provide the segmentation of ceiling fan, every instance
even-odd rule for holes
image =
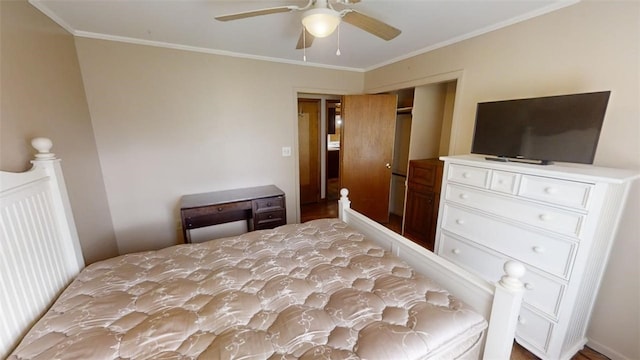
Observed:
[[[329,36],[337,27],[341,21],[348,23],[387,41],[397,37],[402,31],[381,21],[350,8],[346,6],[357,3],[361,0],[308,0],[310,1],[303,7],[293,5],[268,8],[220,16],[214,18],[219,21],[229,21],[270,14],[297,11],[304,11],[302,20],[303,28],[297,44],[296,49],[301,49],[310,47],[314,39]],[[334,7],[336,4],[339,9]]]

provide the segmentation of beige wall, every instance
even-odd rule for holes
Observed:
[[[453,154],[468,153],[471,145],[476,103],[480,101],[602,90],[611,90],[612,94],[595,160],[597,165],[640,169],[640,1],[586,1],[549,14],[369,72],[365,73],[365,91],[372,91],[399,83],[418,83],[448,77],[454,73],[460,73],[455,108],[452,141]],[[640,217],[639,199],[637,186],[633,191],[613,248],[611,258],[596,305],[588,333],[590,344],[614,358],[640,359],[640,268],[638,264],[640,226],[637,221]]]
[[[29,168],[33,151],[30,145],[31,138],[38,136],[51,137],[54,143],[53,151],[63,159],[62,163],[84,256],[87,263],[117,255],[117,249],[89,113],[83,86],[73,37],[55,23],[24,1],[0,1],[1,20],[0,79],[0,168],[6,171],[23,171]]]
[[[296,156],[282,157],[282,146],[297,147],[297,91],[336,94],[361,92],[363,85],[363,73],[321,69],[98,40],[78,38],[76,42],[114,225],[120,253],[165,247],[183,241],[177,234],[179,199],[185,194],[268,184],[275,184],[287,194],[287,222],[295,222],[297,218]]]

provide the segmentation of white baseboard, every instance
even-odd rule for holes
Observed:
[[[586,346],[587,346],[613,360],[634,360],[635,358],[628,357],[622,354],[611,348],[589,338]]]

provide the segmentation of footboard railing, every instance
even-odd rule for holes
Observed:
[[[489,323],[485,339],[483,359],[508,360],[510,357],[524,290],[524,286],[521,279],[525,272],[525,266],[515,261],[507,261],[504,266],[505,275],[493,284],[422,247],[383,226],[354,210],[350,206],[347,189],[342,189],[339,201],[339,218],[346,222],[351,226],[395,255],[400,257],[419,272],[444,286],[452,294],[460,299],[486,318]]]

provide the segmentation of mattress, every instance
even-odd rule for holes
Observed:
[[[476,348],[487,324],[484,318],[450,295],[443,287],[416,273],[399,258],[388,253],[338,219],[323,219],[194,244],[179,245],[160,250],[125,255],[93,264],[85,268],[26,335],[8,359],[380,359],[452,358],[468,355]]]

